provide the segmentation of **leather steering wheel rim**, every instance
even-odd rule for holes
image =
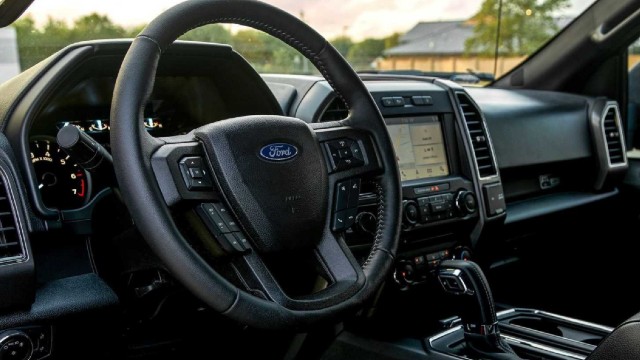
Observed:
[[[294,16],[262,2],[250,0],[192,0],[176,5],[153,20],[134,40],[123,62],[116,81],[111,112],[111,142],[115,171],[124,200],[138,229],[152,249],[178,281],[213,309],[239,322],[259,328],[282,329],[303,328],[321,321],[329,320],[361,304],[381,285],[392,267],[398,244],[401,206],[401,190],[395,153],[382,117],[373,99],[359,77],[342,56],[319,34]],[[143,110],[152,90],[157,66],[161,54],[180,36],[193,28],[212,23],[235,23],[263,31],[283,41],[297,50],[312,62],[349,108],[350,116],[345,120],[317,125],[316,129],[328,128],[357,129],[366,132],[374,144],[376,154],[371,154],[379,164],[381,171],[375,178],[378,195],[378,224],[371,252],[357,275],[357,289],[349,293],[335,292],[325,303],[298,301],[291,307],[258,297],[234,285],[218,273],[192,248],[176,226],[160,189],[149,158],[167,143],[163,140],[151,137],[143,127]],[[349,252],[343,241],[339,241],[339,249]]]

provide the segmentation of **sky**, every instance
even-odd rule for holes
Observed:
[[[482,0],[266,0],[270,3],[298,16],[303,15],[305,21],[328,39],[344,34],[357,40],[369,37],[382,37],[397,32],[405,32],[421,21],[459,20],[469,18],[479,10]],[[147,23],[164,10],[182,1],[180,0],[35,0],[27,12],[33,16],[39,24],[44,23],[49,16],[70,21],[80,16],[94,12],[108,15],[113,22],[125,26],[133,26]],[[560,15],[576,16],[591,4],[594,0],[571,0],[571,6]]]

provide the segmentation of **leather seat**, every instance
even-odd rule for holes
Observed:
[[[605,338],[586,360],[636,360],[640,359],[640,312],[618,326],[612,333]]]

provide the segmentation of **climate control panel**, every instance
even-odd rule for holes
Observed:
[[[450,177],[443,181],[423,183],[417,183],[413,186],[403,182],[403,222],[405,230],[450,220],[468,219],[477,216],[478,212],[478,203],[476,194],[472,191],[473,187],[471,182],[461,177]]]

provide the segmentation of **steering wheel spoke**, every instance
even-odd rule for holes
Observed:
[[[363,286],[365,277],[363,271],[343,241],[332,235],[328,235],[311,251],[306,258],[315,263],[317,274],[307,279],[306,283],[297,283],[298,286],[312,290],[307,294],[288,294],[274,274],[274,260],[269,261],[255,251],[246,253],[242,256],[235,257],[232,262],[235,273],[247,291],[255,296],[269,300],[289,310],[320,309],[336,302],[342,296],[348,297],[354,294]],[[299,271],[292,263],[289,274]],[[282,282],[287,282],[283,278],[282,271],[278,271]]]
[[[377,145],[369,132],[348,126],[343,126],[338,123],[331,123],[333,126],[321,123],[314,123],[309,125],[314,131],[324,153],[325,153],[330,176],[337,180],[357,176],[362,176],[382,173],[383,168],[378,157]]]
[[[213,174],[208,164],[202,145],[194,139],[181,136],[162,139],[166,142],[149,155],[152,170],[167,206],[174,206],[185,200],[206,201],[219,200],[219,195],[215,188]]]

